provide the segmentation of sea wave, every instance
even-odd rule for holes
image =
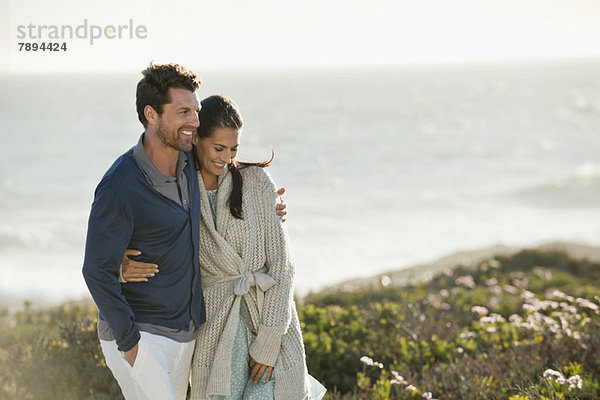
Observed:
[[[519,190],[515,193],[515,197],[519,200],[538,207],[561,208],[577,208],[581,207],[594,208],[600,208],[600,164],[592,163],[585,163],[580,165],[568,174],[553,181],[543,183]]]
[[[0,225],[0,251],[4,253],[6,252],[19,251],[29,252],[33,249],[48,252],[68,250],[72,251],[81,249],[84,243],[85,234],[84,227],[70,224],[62,224],[59,222],[41,224],[41,223],[30,222],[22,223],[19,227],[11,226],[4,226]]]

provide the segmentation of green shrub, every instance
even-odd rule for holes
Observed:
[[[563,253],[525,251],[510,257],[498,257],[483,262],[475,268],[458,267],[433,277],[430,281],[402,287],[360,287],[353,290],[314,293],[306,297],[303,305],[298,310],[304,336],[309,372],[328,388],[327,400],[371,399],[495,399],[512,400],[573,399],[600,399],[600,265],[588,262],[573,260]],[[29,303],[18,313],[0,312],[0,399],[122,399],[118,386],[105,365],[97,339],[95,306],[85,303],[68,303],[59,307],[34,310]]]

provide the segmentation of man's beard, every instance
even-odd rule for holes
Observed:
[[[162,125],[160,123],[157,132],[157,136],[163,145],[174,149],[180,151],[191,151],[192,147],[191,142],[188,149],[186,146],[185,148],[183,143],[178,143],[177,138],[179,135],[178,131],[176,131],[176,136],[168,135]]]

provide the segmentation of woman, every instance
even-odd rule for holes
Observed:
[[[307,374],[301,331],[293,299],[293,282],[295,269],[289,246],[287,233],[279,219],[272,211],[277,199],[276,186],[264,168],[270,163],[241,163],[235,160],[243,122],[235,104],[224,96],[212,96],[202,100],[199,115],[200,125],[194,151],[201,195],[200,260],[208,321],[200,327],[192,364],[191,381],[191,399],[280,399],[285,400],[320,399],[326,390]],[[127,280],[127,270],[122,273]]]

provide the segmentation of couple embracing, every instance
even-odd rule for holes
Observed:
[[[244,163],[236,160],[243,120],[236,105],[224,96],[210,96],[199,103],[195,93],[201,84],[194,73],[177,64],[151,65],[144,72],[136,91],[136,106],[139,119],[145,129],[136,145],[116,160],[97,186],[89,218],[83,273],[90,292],[99,309],[98,334],[104,356],[126,399],[177,400],[189,399],[301,400],[322,398],[326,390],[307,373],[301,330],[293,299],[294,263],[284,226],[285,205],[277,204],[278,192],[272,179],[264,169],[270,162]]]

